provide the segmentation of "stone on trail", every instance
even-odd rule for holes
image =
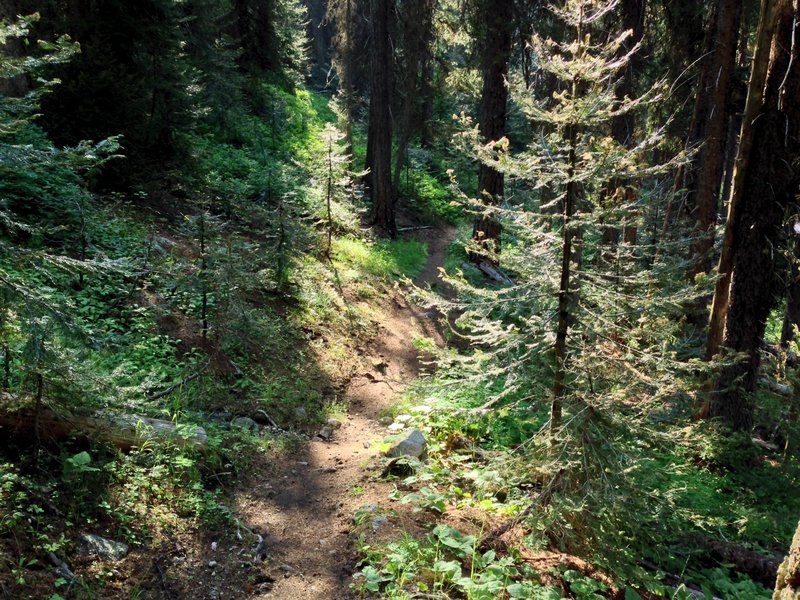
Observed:
[[[406,414],[403,414],[396,416],[394,420],[395,423],[399,423],[406,424],[410,422],[414,418],[410,415]]]
[[[425,458],[427,451],[427,441],[424,435],[419,430],[415,429],[409,432],[399,440],[392,445],[386,453],[387,456],[392,458],[402,456],[410,456],[419,459]]]
[[[333,428],[327,425],[322,427],[320,431],[318,432],[317,436],[325,441],[329,441],[333,436]]]
[[[396,433],[402,431],[407,426],[403,423],[399,423],[395,422],[395,423],[390,424],[387,428],[389,432]]]
[[[79,540],[79,548],[82,553],[95,555],[101,558],[116,561],[120,560],[128,554],[129,548],[127,544],[110,540],[94,534],[81,534]]]
[[[339,420],[335,418],[328,418],[325,424],[335,430],[340,429],[342,426],[342,421]]]

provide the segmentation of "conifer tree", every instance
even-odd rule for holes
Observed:
[[[462,320],[476,331],[476,341],[491,345],[508,378],[506,393],[530,385],[530,372],[541,368],[550,360],[551,435],[558,437],[567,403],[573,415],[590,397],[592,406],[604,405],[625,361],[642,361],[643,372],[656,372],[672,364],[654,332],[642,326],[643,319],[668,326],[665,316],[675,304],[675,288],[667,285],[655,292],[651,273],[638,268],[645,251],[631,240],[618,246],[621,258],[612,264],[587,259],[602,250],[597,244],[610,215],[633,227],[642,219],[640,205],[647,196],[647,179],[672,167],[680,157],[666,164],[649,166],[650,152],[662,142],[663,129],[641,134],[629,144],[620,143],[611,133],[612,120],[661,100],[659,84],[638,98],[619,97],[617,85],[638,44],[621,51],[632,32],[626,31],[604,42],[593,35],[614,13],[617,1],[569,0],[552,11],[566,24],[569,35],[561,41],[534,36],[531,45],[540,69],[557,79],[559,91],[550,100],[539,98],[520,81],[512,87],[514,99],[531,122],[542,128],[525,152],[511,155],[506,139],[489,148],[479,143],[475,147],[482,160],[511,178],[530,182],[539,193],[498,214],[517,240],[503,263],[515,277],[515,284],[493,293],[492,312],[484,312],[485,300],[466,312]],[[618,190],[608,197],[605,182],[625,180],[636,194]],[[552,214],[542,197],[561,207],[560,214]],[[468,133],[475,143],[480,133],[473,127]]]

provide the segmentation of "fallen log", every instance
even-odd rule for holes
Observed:
[[[169,442],[181,447],[191,447],[201,450],[207,446],[207,434],[201,426],[177,426],[173,422],[137,415],[121,413],[108,410],[102,410],[87,414],[79,414],[42,409],[38,418],[39,434],[43,438],[63,439],[77,432],[84,434],[90,438],[106,442],[125,450],[151,442]],[[0,412],[0,427],[6,427],[19,432],[34,433],[37,421],[35,409],[23,409],[10,413]]]
[[[688,543],[706,551],[710,557],[718,562],[731,564],[736,571],[744,574],[768,588],[774,588],[778,568],[782,557],[766,556],[737,544],[721,540],[713,539],[700,535],[692,535]]]

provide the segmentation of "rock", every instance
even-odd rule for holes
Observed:
[[[212,541],[211,548],[212,552],[214,552],[217,550],[218,546],[218,542],[214,541],[213,543]]]
[[[392,423],[387,428],[390,432],[395,433],[399,432],[405,429],[406,425],[402,423]]]
[[[216,561],[212,560],[208,562],[208,566],[211,570],[212,569],[216,568],[218,563]]]
[[[382,358],[373,358],[371,362],[373,368],[379,371],[383,372],[388,367],[388,363]]]
[[[373,532],[377,532],[381,528],[389,523],[388,519],[384,516],[376,516],[371,519],[371,527]]]
[[[379,423],[383,426],[387,426],[392,424],[393,423],[393,419],[391,417],[385,416],[386,417],[382,417],[379,419]]]
[[[323,440],[328,442],[332,438],[333,434],[333,430],[334,429],[327,425],[322,427],[320,431],[318,432],[317,436]]]
[[[393,476],[402,478],[411,476],[419,465],[419,461],[414,458],[406,456],[402,456],[400,457],[392,458],[385,466],[381,473],[382,478]]]
[[[231,425],[232,427],[241,429],[255,433],[259,432],[259,427],[255,420],[249,417],[243,416],[239,416],[231,420]]]
[[[339,430],[342,426],[342,422],[339,420],[334,418],[330,418],[326,420],[326,425],[334,430]]]
[[[112,541],[97,535],[91,534],[82,534],[79,538],[79,547],[82,552],[86,554],[92,554],[104,559],[119,561],[129,553],[129,546],[121,542]]]
[[[421,414],[426,415],[431,413],[432,409],[430,406],[422,404],[411,408],[411,412],[417,414]]]
[[[409,432],[392,446],[386,453],[387,456],[392,458],[402,456],[410,456],[419,459],[424,459],[427,452],[427,440],[419,430],[415,429]]]
[[[294,409],[295,416],[299,419],[303,419],[307,418],[307,411],[305,407],[303,406],[299,406]]]
[[[395,417],[394,422],[397,423],[407,424],[414,419],[413,418],[412,416],[407,414],[403,414]]]

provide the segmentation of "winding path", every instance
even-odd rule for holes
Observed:
[[[265,542],[272,580],[268,590],[256,592],[250,597],[268,599],[344,599],[353,597],[350,588],[356,557],[351,535],[353,514],[360,506],[385,504],[390,488],[387,484],[372,479],[379,461],[376,445],[387,432],[378,422],[381,415],[419,374],[421,366],[412,343],[415,338],[426,336],[443,343],[438,331],[426,314],[407,300],[402,293],[396,291],[386,304],[387,320],[381,324],[381,332],[364,351],[365,364],[370,365],[369,370],[354,377],[346,388],[345,401],[349,408],[347,418],[329,441],[316,439],[299,451],[294,459],[278,467],[277,473],[261,483],[254,481],[240,499],[237,511],[255,531],[268,532]],[[448,246],[456,234],[454,227],[421,231],[418,238],[428,243],[428,259],[423,271],[414,283],[420,287],[437,282],[439,268],[444,262]]]

